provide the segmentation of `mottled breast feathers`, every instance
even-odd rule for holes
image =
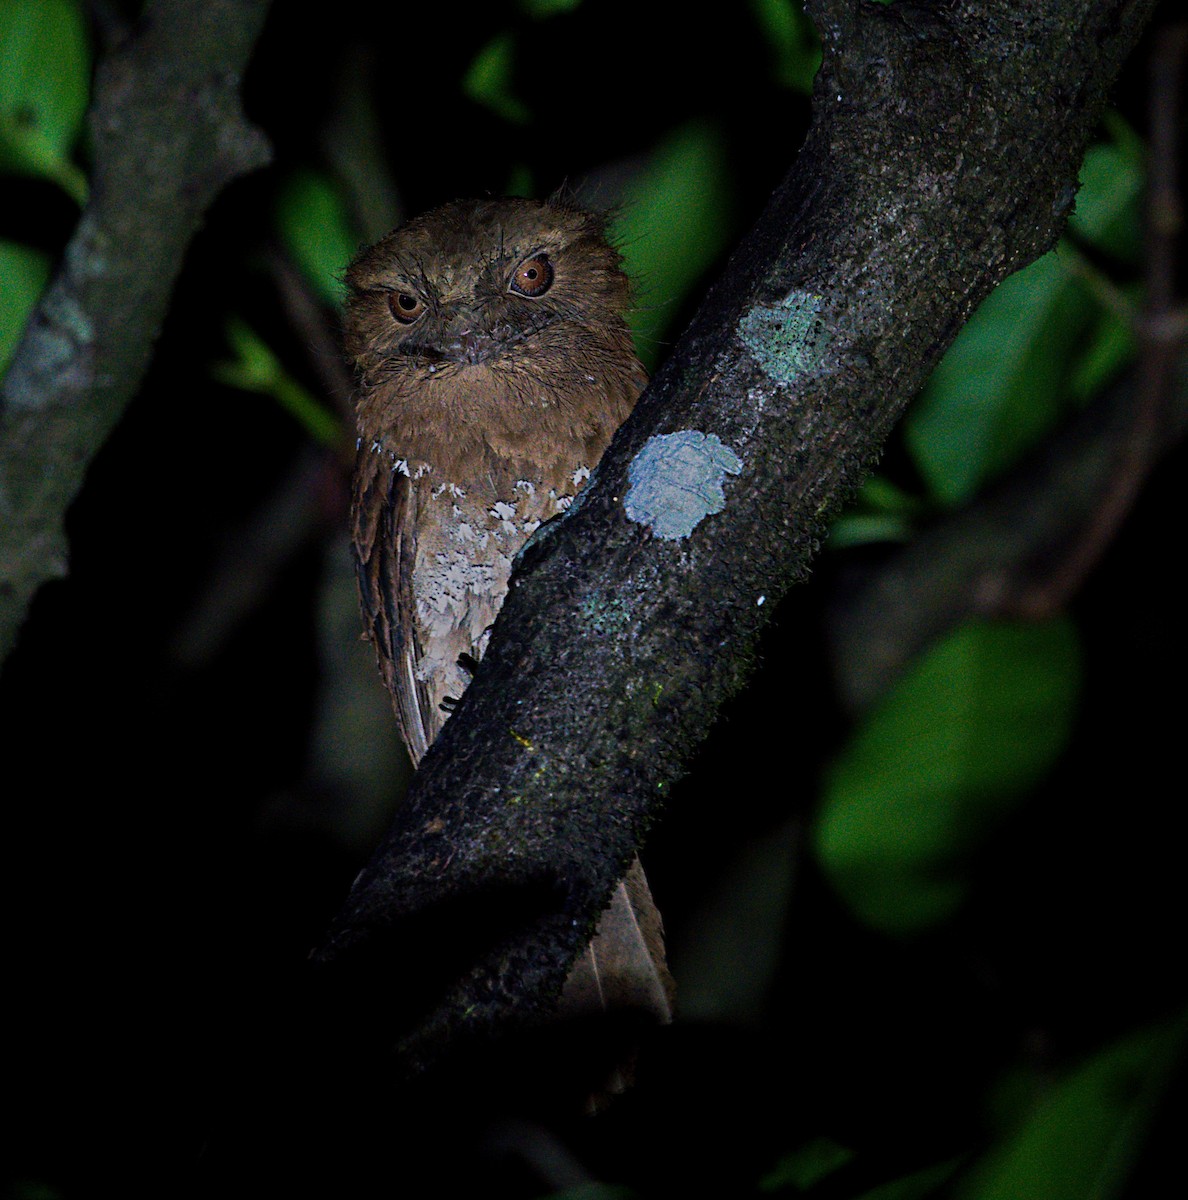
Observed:
[[[359,255],[347,272],[346,346],[357,367],[358,460],[355,479],[353,530],[364,618],[410,752],[419,760],[468,680],[468,662],[478,658],[507,588],[512,558],[539,524],[563,510],[597,461],[647,381],[626,326],[628,283],[599,217],[565,204],[505,199],[456,202],[411,221]]]

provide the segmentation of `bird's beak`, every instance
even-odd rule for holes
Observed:
[[[497,344],[490,334],[478,328],[473,314],[462,313],[449,323],[441,342],[441,353],[445,359],[462,364],[476,364],[485,362],[495,353]]]

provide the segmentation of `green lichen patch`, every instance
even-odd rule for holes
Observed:
[[[790,383],[798,376],[817,367],[829,343],[829,334],[820,315],[823,300],[821,296],[794,289],[778,303],[758,305],[747,312],[738,325],[739,336],[762,371],[777,383]]]

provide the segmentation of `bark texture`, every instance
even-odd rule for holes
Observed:
[[[183,0],[160,0],[150,6],[135,34],[105,58],[97,73],[90,117],[95,165],[90,198],[53,282],[33,318],[0,389],[0,661],[12,645],[34,593],[42,583],[67,574],[64,514],[82,485],[87,467],[133,397],[145,370],[187,248],[212,201],[232,179],[268,161],[268,148],[262,135],[245,121],[239,103],[239,82],[268,10],[268,0],[216,0],[196,6]]]

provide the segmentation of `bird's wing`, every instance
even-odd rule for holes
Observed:
[[[386,455],[373,453],[365,443],[359,449],[354,478],[353,526],[352,533],[365,638],[374,644],[380,673],[391,696],[397,721],[414,765],[421,759],[437,729],[426,727],[430,701],[425,682],[417,678],[416,665],[420,658],[412,583],[412,573],[416,555],[416,529],[412,481]]]

